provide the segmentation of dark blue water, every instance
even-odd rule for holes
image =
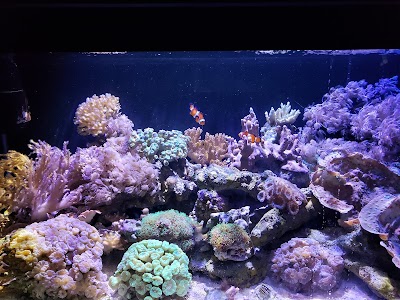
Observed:
[[[300,52],[285,54],[263,54],[247,51],[235,52],[162,52],[114,54],[114,55],[75,53],[21,54],[15,56],[24,89],[28,98],[33,120],[18,130],[18,137],[9,137],[9,148],[27,152],[26,144],[31,138],[44,140],[53,145],[60,147],[65,139],[70,141],[69,147],[73,150],[78,146],[85,146],[87,139],[78,135],[72,119],[79,104],[94,94],[110,93],[119,97],[123,113],[133,121],[136,129],[150,127],[169,130],[176,129],[183,131],[188,128],[198,125],[189,114],[189,103],[193,102],[205,114],[206,122],[203,130],[212,133],[223,132],[236,138],[241,128],[240,119],[246,115],[252,106],[262,126],[265,121],[264,112],[290,100],[293,108],[302,110],[308,105],[321,102],[321,98],[332,86],[345,85],[348,81],[364,79],[373,84],[381,78],[400,75],[400,54],[318,55],[306,55]],[[300,127],[303,123],[300,116],[295,125]]]

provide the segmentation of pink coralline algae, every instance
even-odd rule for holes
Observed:
[[[274,274],[275,279],[283,283],[288,288],[294,291],[307,293],[320,290],[323,291],[330,291],[334,289],[338,286],[344,266],[344,262],[340,254],[322,246],[319,242],[310,238],[292,238],[291,240],[283,244],[276,250],[272,259],[272,263],[271,270]]]

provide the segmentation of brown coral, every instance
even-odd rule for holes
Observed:
[[[108,93],[104,95],[97,96],[96,94],[89,98],[87,98],[85,102],[80,104],[77,109],[74,120],[74,124],[78,125],[78,130],[79,134],[84,135],[92,135],[94,136],[105,135],[107,131],[107,126],[110,120],[115,119],[118,115],[120,108],[119,97],[114,96]]]
[[[206,132],[204,140],[200,139],[202,132],[202,128],[193,128],[185,130],[184,134],[190,138],[188,145],[188,156],[193,162],[205,165],[213,164],[222,165],[226,165],[225,159],[229,158],[228,157],[228,143],[226,134],[219,133],[212,135]]]
[[[306,196],[302,192],[297,186],[290,182],[284,179],[275,176],[271,176],[263,182],[258,186],[259,192],[257,195],[257,199],[261,202],[267,200],[269,204],[281,210],[286,208],[290,214],[295,215],[299,212],[300,205],[307,202]]]
[[[27,156],[16,151],[11,150],[6,154],[0,155],[0,210],[8,210],[12,207],[12,203],[15,197],[16,192],[17,192],[26,185],[25,181],[28,175],[32,169],[32,163]]]

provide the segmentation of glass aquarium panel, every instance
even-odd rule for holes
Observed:
[[[332,299],[400,299],[400,92],[398,78],[400,74],[400,49],[357,49],[353,50],[300,50],[133,52],[91,52],[17,53],[1,54],[0,167],[0,299],[174,299],[201,300]]]

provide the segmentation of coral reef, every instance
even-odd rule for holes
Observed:
[[[192,276],[189,272],[188,268],[189,260],[186,254],[175,244],[157,240],[146,240],[132,244],[125,253],[114,274],[109,280],[110,285],[122,299],[130,299],[135,296],[142,300],[162,299],[166,296],[174,296],[178,298],[186,295],[191,284]]]
[[[1,242],[1,256],[2,274],[16,279],[11,286],[28,294],[33,299],[103,299],[110,294],[106,276],[102,271],[102,261],[103,247],[99,233],[95,228],[82,221],[63,215],[40,223],[34,223],[7,236]]]

